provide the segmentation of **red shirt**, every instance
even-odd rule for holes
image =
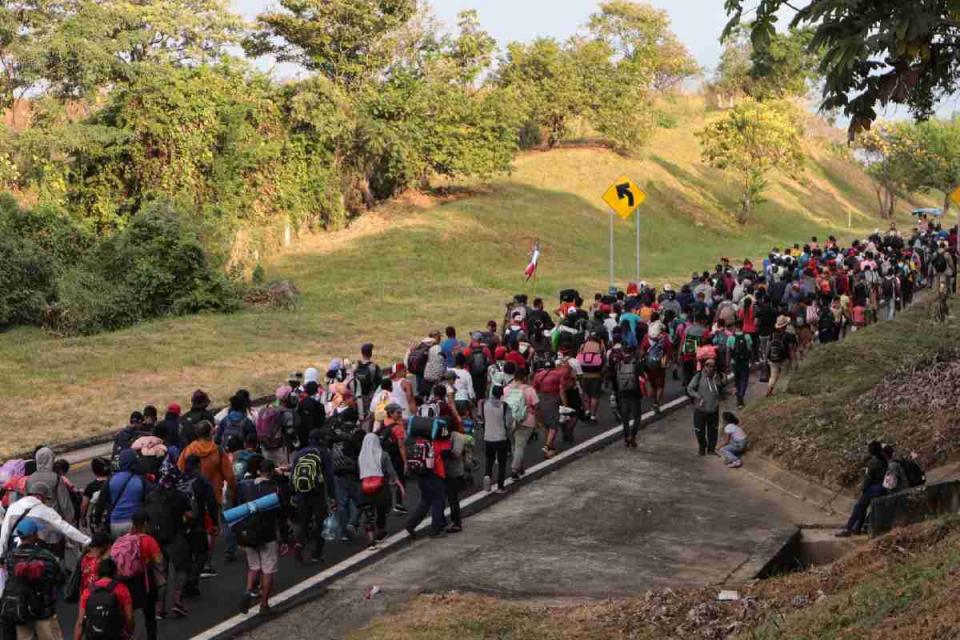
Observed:
[[[126,585],[118,581],[113,593],[116,595],[121,611],[132,610],[133,603],[131,595]],[[93,585],[101,586],[105,586],[109,584],[111,580],[110,578],[99,578],[89,587],[82,592],[79,604],[80,615],[82,615],[85,610],[86,603],[91,593]]]
[[[551,370],[545,370],[538,372],[534,380],[533,387],[539,393],[559,395],[561,391],[569,386],[568,381],[569,368],[565,367],[559,367]]]
[[[748,314],[746,309],[741,309],[738,313],[738,317],[743,323],[743,331],[748,334],[757,333],[757,327],[755,319],[755,306],[750,306]]]

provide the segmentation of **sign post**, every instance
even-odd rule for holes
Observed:
[[[616,179],[605,192],[602,198],[614,213],[624,220],[628,219],[645,200],[648,195],[627,176],[623,175]],[[614,236],[613,215],[610,215],[610,283],[612,288],[615,282],[614,251]],[[640,220],[638,214],[636,233],[636,258],[637,280],[639,282],[640,270]]]

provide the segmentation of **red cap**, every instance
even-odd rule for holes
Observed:
[[[170,403],[167,407],[166,412],[176,414],[177,416],[181,415],[181,408],[179,404],[174,402],[175,403]]]
[[[498,346],[495,350],[495,360],[501,360],[505,358],[507,353],[506,348],[502,346]]]
[[[627,295],[634,295],[638,293],[638,284],[634,282],[629,282],[627,288]]]

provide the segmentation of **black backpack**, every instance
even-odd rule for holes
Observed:
[[[181,521],[176,509],[175,500],[180,497],[178,488],[174,487],[170,489],[157,489],[147,494],[144,504],[144,510],[150,515],[149,524],[150,528],[149,532],[160,545],[167,545],[174,541],[179,531]]]
[[[117,583],[114,579],[107,585],[94,585],[87,599],[83,623],[83,636],[85,640],[117,640],[123,637],[125,622],[118,598],[115,593]]]
[[[773,337],[770,341],[768,351],[768,361],[775,363],[782,363],[787,359],[788,355],[787,348],[785,343],[785,339],[782,335],[778,337]]]
[[[932,265],[935,271],[939,273],[943,273],[947,270],[948,264],[946,258],[944,254],[938,252],[932,261]]]
[[[469,370],[472,375],[477,376],[483,376],[486,374],[488,365],[487,358],[483,351],[483,347],[476,347],[471,352],[469,363]]]
[[[379,367],[371,362],[366,363],[359,363],[354,374],[355,379],[357,379],[360,385],[361,394],[365,396],[373,393],[375,387],[379,381]]]
[[[883,297],[888,300],[893,298],[895,293],[894,278],[892,277],[887,277],[883,279],[882,287]]]
[[[733,360],[740,363],[749,362],[752,354],[750,348],[747,343],[746,335],[742,333],[735,335],[732,356]]]
[[[900,459],[898,461],[909,483],[909,487],[917,487],[925,484],[926,480],[925,474],[921,466],[914,459]]]

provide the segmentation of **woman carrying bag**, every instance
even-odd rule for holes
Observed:
[[[406,491],[399,479],[388,454],[382,450],[380,438],[376,433],[367,433],[364,438],[358,461],[363,500],[360,506],[365,530],[371,547],[387,536],[386,523],[387,516],[392,507],[392,496],[389,486],[393,484],[399,487],[402,494]]]

